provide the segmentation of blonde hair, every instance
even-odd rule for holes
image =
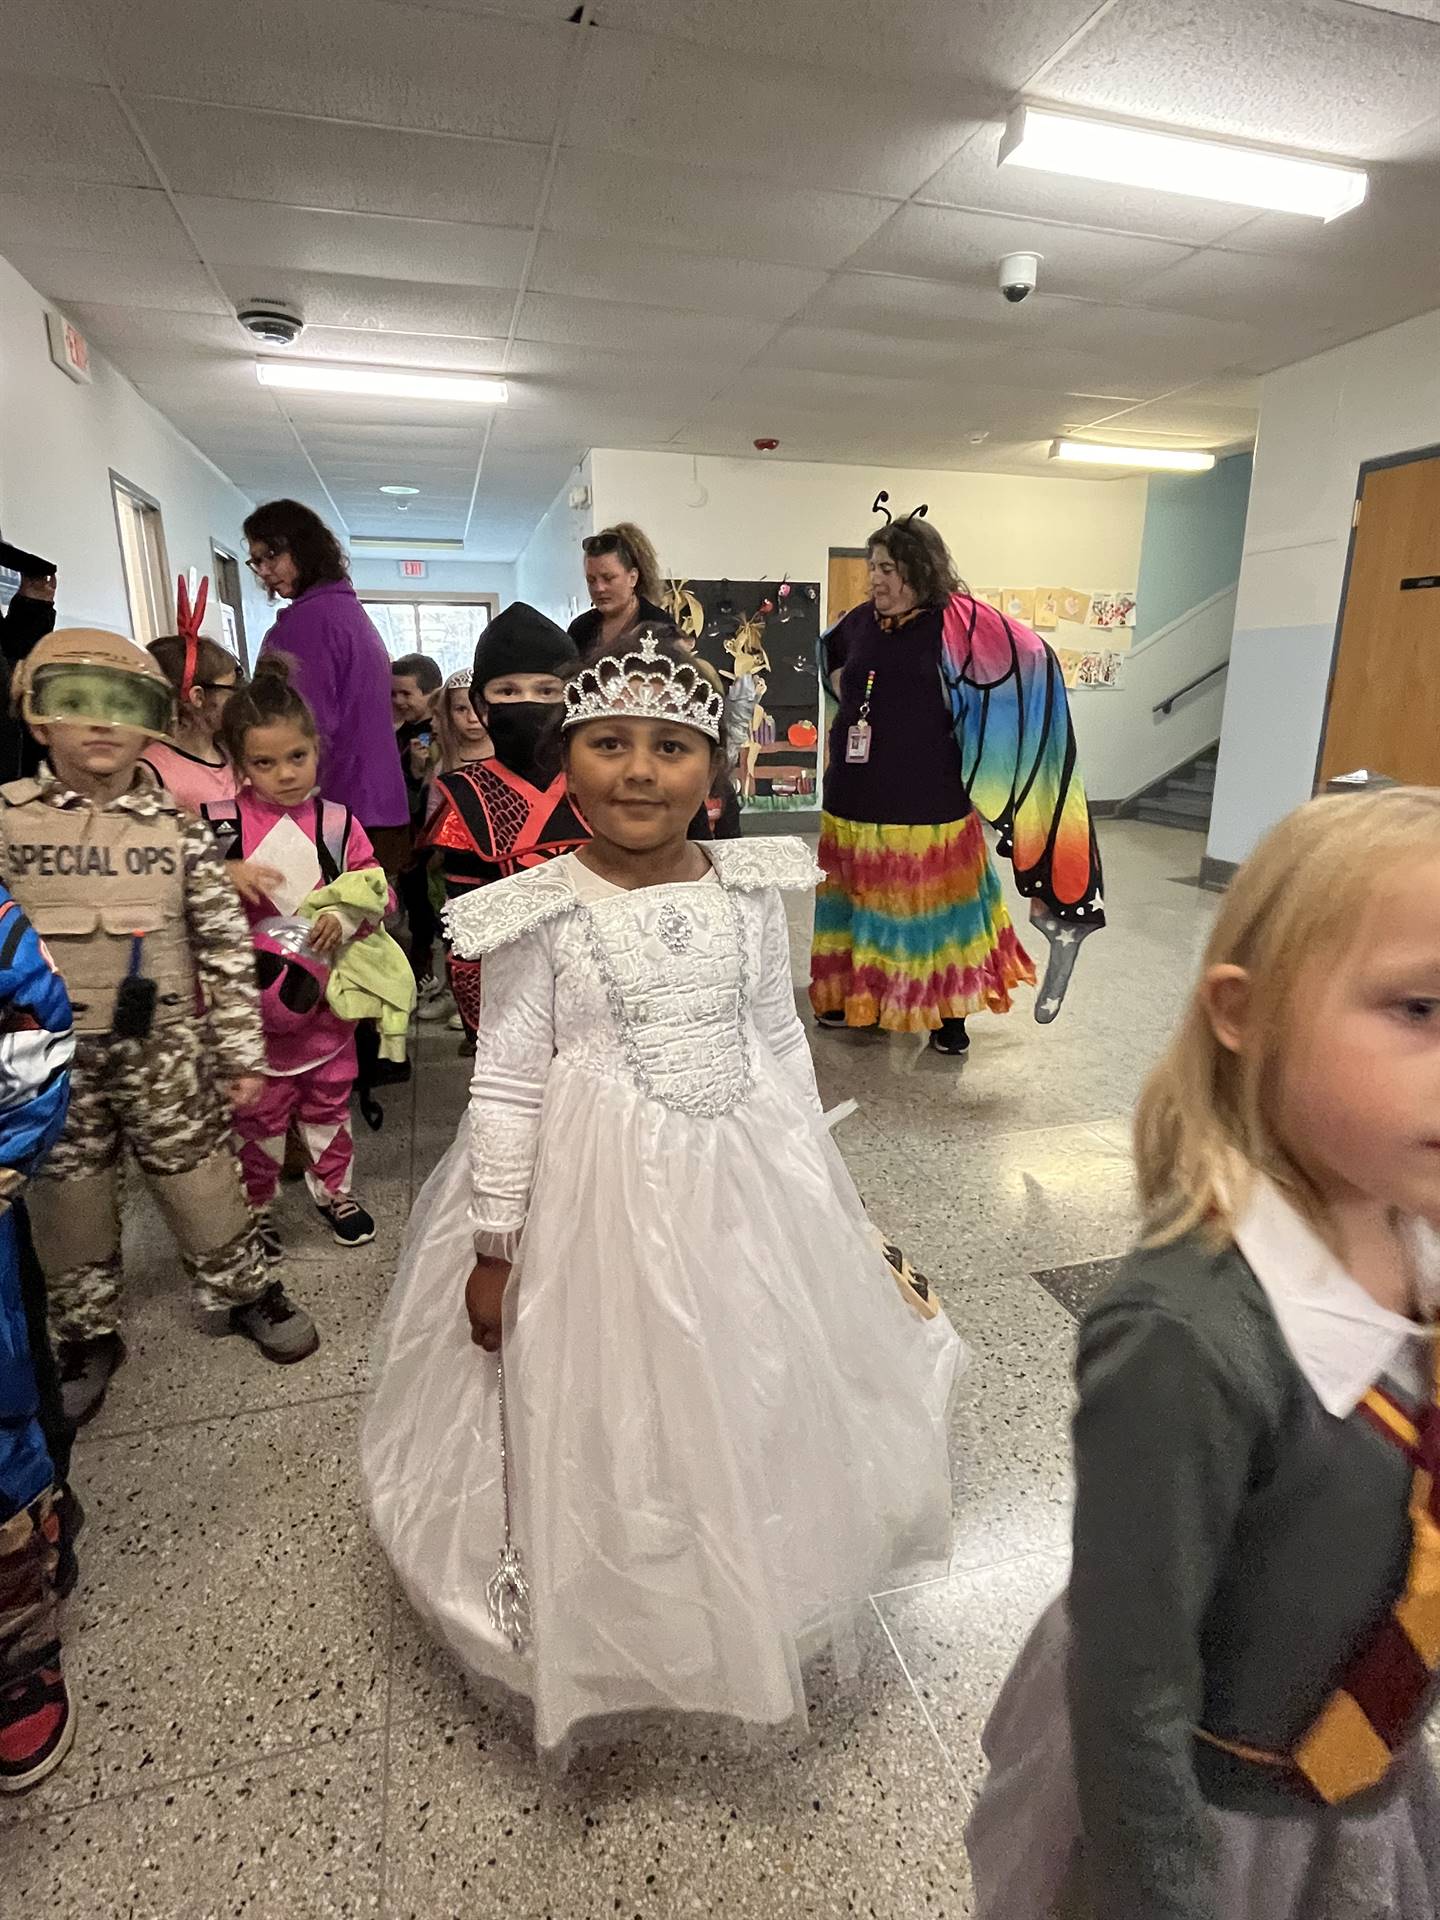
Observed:
[[[625,569],[635,571],[638,576],[635,592],[637,597],[658,606],[663,588],[662,574],[655,548],[643,530],[633,523],[620,522],[582,540],[582,550],[587,559],[613,554]]]
[[[1307,984],[1342,960],[1364,935],[1374,897],[1402,868],[1440,855],[1440,789],[1398,787],[1365,794],[1321,798],[1303,806],[1272,830],[1235,876],[1222,904],[1181,1027],[1145,1086],[1135,1116],[1134,1147],[1146,1245],[1165,1245],[1199,1228],[1217,1241],[1231,1238],[1254,1173],[1264,1174],[1315,1225],[1324,1230],[1324,1196],[1280,1134],[1277,1111],[1284,1061],[1301,1017]],[[1213,968],[1240,967],[1248,976],[1245,1050],[1234,1053],[1216,1037],[1208,1011],[1204,983]]]
[[[447,679],[439,692],[434,712],[433,725],[439,749],[439,771],[449,773],[464,765],[489,756],[484,750],[477,751],[472,743],[462,740],[451,717],[450,702],[452,693],[464,690],[468,699],[473,677],[468,670],[461,670]]]

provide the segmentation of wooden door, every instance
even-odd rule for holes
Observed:
[[[1363,475],[1338,644],[1330,686],[1320,766],[1320,781],[1362,768],[1409,783],[1440,786],[1440,454],[1373,469]]]
[[[831,549],[829,555],[824,628],[832,627],[842,615],[869,598],[868,554],[864,549]]]

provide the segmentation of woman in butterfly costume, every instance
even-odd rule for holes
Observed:
[[[1046,1023],[1058,1013],[1081,940],[1104,923],[1099,856],[1076,760],[1075,739],[1059,664],[1043,639],[970,595],[923,507],[873,533],[868,544],[872,596],[823,636],[821,666],[839,705],[831,733],[819,857],[826,879],[817,897],[810,995],[821,1025],[928,1034],[934,1051],[959,1059],[968,1051],[967,1017],[977,1011],[1006,1012],[1016,986],[1035,983],[1034,966],[1015,934],[983,836],[988,820],[1053,951],[1035,1017]]]

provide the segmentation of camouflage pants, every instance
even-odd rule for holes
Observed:
[[[56,1340],[86,1339],[117,1330],[120,1284],[119,1172],[123,1151],[131,1150],[174,1234],[201,1308],[214,1311],[256,1299],[268,1284],[236,1161],[228,1110],[214,1078],[206,1037],[196,1024],[165,1026],[144,1042],[90,1034],[77,1040],[69,1115],[64,1134],[28,1192],[36,1251],[47,1274],[51,1331]]]
[[[39,1657],[58,1639],[58,1598],[55,1587],[60,1523],[54,1511],[55,1488],[48,1488],[0,1526],[0,1686],[24,1676],[39,1664]]]

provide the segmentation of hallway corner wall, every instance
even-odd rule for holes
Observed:
[[[531,605],[562,626],[568,626],[571,620],[588,606],[581,541],[598,526],[592,488],[592,456],[587,454],[570,476],[535,529],[514,565],[514,597]],[[571,493],[579,488],[590,494],[590,503],[579,508],[570,506]]]

